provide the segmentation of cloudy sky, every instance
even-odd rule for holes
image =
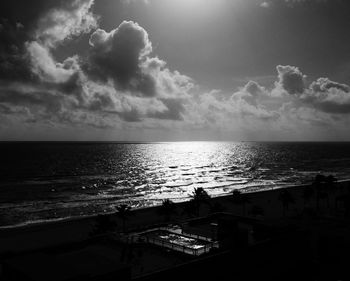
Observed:
[[[350,140],[350,35],[350,1],[339,0],[167,0],[12,0],[0,3],[0,140],[97,140],[142,141],[203,140],[301,140]]]

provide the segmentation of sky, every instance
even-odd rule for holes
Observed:
[[[31,141],[35,140],[76,141],[221,141],[350,141],[350,35],[350,1],[342,0],[91,0],[12,0],[0,2],[0,140]]]

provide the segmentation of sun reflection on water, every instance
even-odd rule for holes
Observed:
[[[168,198],[174,201],[188,200],[194,188],[202,187],[212,196],[227,194],[237,188],[252,191],[281,186],[308,182],[317,174],[323,171],[334,174],[338,179],[347,178],[350,171],[350,145],[346,144],[289,143],[211,142],[174,142],[172,143],[138,143],[46,144],[29,144],[13,146],[0,146],[3,157],[0,161],[4,163],[2,171],[0,195],[1,210],[9,222],[73,216],[111,211],[118,204],[122,202],[138,207],[160,204],[163,199]],[[12,161],[6,160],[6,154]]]

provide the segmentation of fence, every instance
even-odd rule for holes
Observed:
[[[123,241],[125,243],[149,243],[167,248],[188,254],[198,256],[209,252],[213,248],[218,248],[220,244],[216,241],[212,241],[210,238],[204,237],[194,234],[187,233],[183,234],[181,229],[175,232],[173,228],[165,227],[159,227],[150,230],[146,232],[132,235],[119,235],[116,237],[119,241]],[[170,242],[164,239],[155,237],[150,237],[143,234],[154,231],[165,231],[186,237],[193,238],[199,240],[206,241],[208,244],[196,249],[186,246]]]
[[[146,242],[161,246],[167,248],[181,252],[192,255],[198,256],[209,252],[213,247],[214,243],[210,243],[204,246],[197,249],[195,249],[181,245],[169,242],[163,239],[152,237],[144,237]]]

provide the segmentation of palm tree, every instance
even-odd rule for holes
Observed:
[[[225,211],[225,207],[221,204],[218,202],[214,203],[214,204],[210,206],[210,213],[219,213]]]
[[[336,178],[332,175],[327,176],[327,177],[323,175],[317,175],[313,183],[315,185],[316,191],[317,209],[319,209],[320,205],[320,200],[326,200],[327,202],[327,207],[329,207],[329,199],[328,190],[331,185],[336,181]]]
[[[186,202],[185,202],[183,210],[183,214],[185,214],[191,217],[197,215],[197,207],[194,201],[194,199],[192,199],[190,200]]]
[[[326,178],[324,175],[318,174],[317,176],[316,174],[313,184],[317,186],[318,185],[321,183],[325,182]]]
[[[123,226],[123,232],[127,231],[126,230],[126,221],[128,218],[130,216],[132,207],[126,204],[121,204],[116,207],[117,212],[117,216],[122,220]]]
[[[113,230],[117,225],[115,221],[113,221],[110,215],[103,214],[99,214],[96,218],[94,227],[90,234],[92,236],[98,235],[100,234],[104,234]]]
[[[318,209],[319,207],[319,202],[321,199],[324,203],[325,199],[327,204],[328,209],[330,204],[329,201],[329,196],[327,191],[325,187],[324,187],[317,189],[317,199]]]
[[[315,186],[316,192],[316,202],[317,210],[319,210],[319,202],[321,197],[323,197],[323,195],[321,195],[322,191],[322,186],[325,181],[326,177],[323,175],[318,174],[317,176],[316,174],[313,184]]]
[[[331,175],[327,176],[325,181],[327,190],[328,192],[332,192],[332,190],[334,194],[334,191],[333,186],[336,181],[337,183],[337,178],[335,176]],[[329,207],[329,199],[327,195],[327,199],[328,209]],[[336,201],[336,197],[334,200]],[[335,201],[335,205],[337,204]]]
[[[199,187],[200,188],[194,188],[194,190],[191,196],[192,198],[193,203],[194,203],[197,215],[198,216],[199,216],[200,206],[203,203],[208,203],[210,198],[209,194],[203,188]]]
[[[294,198],[289,191],[285,189],[279,195],[279,199],[282,203],[283,209],[283,216],[285,216],[286,212],[289,208],[289,206],[290,204],[295,202]]]
[[[337,182],[337,178],[335,176],[331,175],[330,175],[325,178],[325,182],[330,185],[331,185],[336,182]]]
[[[344,203],[345,213],[345,217],[349,217],[350,215],[350,193],[348,193],[344,198]]]
[[[164,216],[164,220],[167,221],[168,221],[172,218],[171,217],[175,212],[176,206],[174,202],[169,199],[166,199],[162,201],[162,205],[159,207],[158,212],[159,214]]]
[[[232,193],[231,199],[233,203],[234,204],[238,205],[242,205],[243,209],[242,208],[243,215],[246,215],[246,204],[250,202],[250,201],[246,194],[241,191],[237,189],[234,189]]]
[[[304,188],[303,191],[304,204],[304,208],[305,210],[306,203],[311,201],[311,200],[314,195],[314,188],[313,190],[312,186],[308,186]]]
[[[257,205],[253,205],[250,211],[250,214],[254,216],[264,216],[264,212],[265,213],[263,208],[261,206]]]

